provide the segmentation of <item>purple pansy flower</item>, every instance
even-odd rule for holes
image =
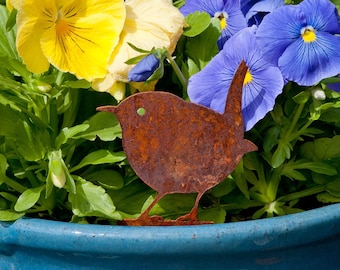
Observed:
[[[340,92],[340,82],[336,82],[338,83],[333,83],[327,84],[327,87],[332,90],[338,92]]]
[[[246,11],[245,16],[245,17],[247,21],[250,26],[254,24],[259,25],[265,15],[271,12],[284,5],[284,0],[260,0],[255,3]]]
[[[278,65],[285,79],[292,81],[305,86],[311,86],[325,78],[334,76],[340,72],[340,37],[335,35],[339,33],[338,14],[335,6],[329,0],[305,0],[298,5],[289,5],[279,8],[266,16],[260,25],[256,35],[259,44],[263,50],[264,57],[272,63]]]
[[[128,75],[128,79],[129,81],[138,82],[143,82],[147,81],[160,65],[160,60],[152,53],[142,59],[137,65],[132,68]]]
[[[259,1],[262,1],[260,0],[240,0],[241,11],[242,11],[244,15],[246,15],[251,7]]]
[[[241,11],[240,4],[240,0],[187,0],[184,6],[180,8],[181,13],[186,16],[197,11],[206,12],[212,17],[220,18],[220,21],[222,32],[220,37],[218,41],[218,45],[221,50],[225,42],[229,38],[240,30],[247,26],[245,18]]]
[[[248,67],[248,71],[244,81],[242,101],[242,112],[245,126],[245,130],[249,130],[273,108],[275,102],[275,98],[281,93],[284,83],[279,68],[274,65],[267,62],[263,57],[261,50],[256,42],[255,33],[257,27],[253,26],[242,30],[228,40],[223,48],[211,61],[204,69],[191,77],[188,86],[188,94],[191,101],[211,108],[220,113],[224,112],[226,102],[226,98],[233,76],[242,60],[245,60]]]

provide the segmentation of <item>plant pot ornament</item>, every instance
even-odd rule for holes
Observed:
[[[121,125],[123,140],[123,147],[130,164],[140,179],[158,193],[155,199],[143,213],[137,219],[125,219],[122,223],[128,225],[134,225],[138,226],[145,225],[153,226],[168,225],[192,225],[213,223],[209,221],[199,221],[197,216],[199,201],[204,193],[224,180],[235,168],[245,153],[258,150],[255,144],[244,138],[244,125],[242,115],[242,90],[245,75],[248,69],[244,61],[242,61],[235,74],[230,87],[226,102],[225,110],[223,114],[216,112],[209,108],[185,101],[175,95],[161,91],[137,93],[127,98],[117,106],[107,106],[99,107],[98,110],[112,113],[116,115]],[[198,193],[195,203],[190,213],[183,215],[174,220],[166,220],[160,216],[148,216],[149,212],[156,203],[165,195],[174,193]]]

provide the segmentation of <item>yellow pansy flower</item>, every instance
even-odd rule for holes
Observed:
[[[64,72],[69,72],[76,75],[80,79],[84,79],[91,81],[96,78],[101,78],[105,76],[107,72],[107,67],[113,50],[118,43],[119,38],[125,19],[125,9],[123,0],[40,0],[39,2],[32,0],[22,0],[17,16],[17,24],[18,28],[17,37],[17,49],[24,62],[29,70],[34,73],[42,73],[48,70],[50,64]]]
[[[128,45],[128,42],[139,48],[145,50],[150,50],[153,48],[161,48],[165,47],[171,54],[174,50],[179,39],[183,31],[183,27],[185,23],[184,17],[177,8],[173,6],[172,1],[166,0],[125,0],[126,12],[126,21],[120,38],[119,43],[113,52],[108,70],[108,73],[104,79],[96,80],[92,83],[93,88],[99,91],[111,93],[117,100],[121,100],[124,96],[125,90],[125,85],[128,81],[128,74],[134,65],[125,64],[126,61],[141,54]],[[155,83],[146,85],[143,83],[134,83],[132,87],[139,88],[140,91],[146,90],[153,90]]]
[[[20,0],[6,0],[6,5],[8,9],[8,10],[12,11],[13,9],[14,8],[18,10],[20,5]]]

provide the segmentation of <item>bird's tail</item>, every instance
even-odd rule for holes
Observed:
[[[232,112],[235,116],[237,119],[241,114],[241,119],[242,117],[242,92],[244,81],[248,68],[244,60],[243,59],[236,71],[232,81],[229,89],[225,107],[224,114],[229,114]],[[235,120],[239,121],[239,119]]]

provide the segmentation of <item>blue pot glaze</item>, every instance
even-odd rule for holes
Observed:
[[[260,220],[214,225],[189,226],[177,227],[133,227],[73,224],[36,219],[22,219],[10,224],[5,222],[0,224],[0,270],[15,269],[340,269],[340,203],[297,214]]]

